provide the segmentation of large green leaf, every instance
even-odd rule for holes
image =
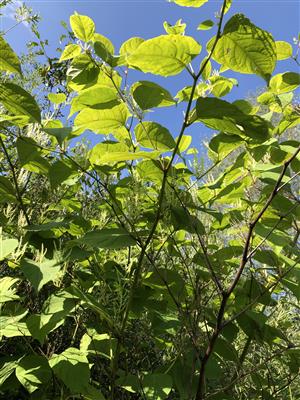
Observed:
[[[209,78],[209,79],[211,86],[211,91],[214,96],[218,97],[222,97],[229,93],[232,89],[234,85],[238,85],[238,81],[232,78],[228,78],[221,76],[213,76]]]
[[[97,34],[94,35],[94,41],[95,41],[94,45],[95,53],[104,61],[110,64],[112,61],[112,57],[114,53],[114,47],[112,43],[109,39],[104,36],[97,33]]]
[[[132,37],[123,43],[120,48],[120,55],[126,56],[127,57],[131,54],[135,52],[136,50],[140,45],[142,43],[145,41],[143,38],[137,37]]]
[[[84,108],[98,105],[108,103],[107,107],[103,106],[103,108],[110,108],[110,104],[109,103],[117,99],[117,93],[115,89],[111,87],[105,85],[97,84],[89,88],[83,90],[79,92],[79,95],[72,100],[70,114],[71,116],[74,112],[82,110]]]
[[[145,121],[138,124],[135,129],[135,133],[136,139],[141,146],[148,148],[159,150],[169,150],[175,147],[175,142],[173,138],[168,129],[155,122]]]
[[[21,74],[21,67],[20,62],[17,56],[6,41],[5,40],[1,34],[0,37],[0,69],[1,71],[14,72]]]
[[[87,16],[76,14],[75,14],[70,17],[70,24],[75,36],[79,39],[85,42],[87,42],[93,39],[95,30],[95,26],[93,20]]]
[[[46,159],[41,156],[41,151],[38,144],[33,139],[26,137],[18,137],[16,144],[19,160],[21,166],[29,171],[41,174],[47,175],[50,167],[49,163]]]
[[[84,236],[76,240],[76,242],[82,244],[86,245],[90,247],[98,248],[111,249],[117,249],[135,245],[137,243],[128,232],[122,228],[105,228],[101,230],[97,230],[89,232]]]
[[[108,134],[117,131],[121,128],[124,127],[129,116],[130,115],[127,106],[123,103],[111,107],[113,108],[106,109],[86,108],[79,113],[75,119],[74,123],[76,128],[83,131],[88,129],[96,133]]]
[[[11,254],[18,246],[18,240],[14,239],[2,239],[2,236],[0,236],[0,261],[1,261]]]
[[[19,279],[7,276],[0,278],[0,303],[4,303],[8,301],[14,301],[18,299],[19,299],[19,297],[16,293],[17,291],[16,284],[19,283]]]
[[[1,358],[0,361],[0,387],[2,387],[2,386],[7,379],[13,374],[17,366],[18,360],[12,359],[12,357],[8,357],[4,358]]]
[[[86,357],[85,353],[73,347],[70,347],[60,354],[52,356],[49,363],[56,376],[74,393],[84,393],[87,389],[89,383],[90,375],[88,359]]]
[[[244,143],[239,136],[232,135],[228,135],[223,133],[220,133],[212,138],[209,144],[210,149],[216,153],[218,154],[218,159],[221,160],[242,144]]]
[[[7,82],[0,82],[0,101],[7,110],[12,114],[16,116],[23,115],[30,117],[31,122],[41,122],[41,117],[40,110],[34,98],[27,92],[19,86],[13,83]]]
[[[31,333],[32,337],[36,339],[41,343],[43,343],[48,333],[59,327],[59,326],[63,324],[66,317],[68,315],[72,312],[76,305],[77,300],[74,296],[69,293],[64,291],[51,295],[50,295],[44,303],[40,314],[33,314],[27,318],[26,323],[28,328]]]
[[[17,201],[14,187],[12,185],[9,179],[3,176],[0,176],[0,203],[7,202],[15,202]]]
[[[210,128],[218,130],[228,134],[235,134],[246,138],[249,137],[263,141],[268,137],[268,125],[266,121],[260,117],[245,114],[234,105],[223,100],[212,98],[200,98],[197,101],[196,110],[198,119]]]
[[[293,50],[292,46],[287,42],[283,41],[276,41],[275,44],[276,48],[277,60],[284,60],[289,58],[292,56]]]
[[[143,392],[145,395],[147,400],[162,400],[167,398],[172,389],[173,384],[172,383],[172,379],[170,375],[159,373],[152,373],[154,374],[149,374],[144,377],[142,382]]]
[[[192,37],[177,35],[163,35],[146,41],[145,41],[139,45],[135,52],[127,57],[127,61],[130,66],[140,69],[144,72],[148,72],[159,75],[166,76],[176,75],[182,71],[191,61],[195,57],[200,53],[201,47]]]
[[[286,73],[281,73],[276,75],[271,78],[270,83],[269,85],[272,92],[278,94],[286,93],[294,90],[299,87],[300,83],[300,75],[299,73],[291,72],[284,72]]]
[[[277,58],[275,43],[271,34],[257,27],[247,18],[242,14],[236,14],[228,21],[224,28],[222,36],[218,42],[213,55],[214,59],[225,67],[237,72],[249,74],[256,74],[268,80],[275,67]],[[211,48],[214,38],[209,43],[208,48]]]
[[[133,84],[131,88],[131,92],[135,101],[142,110],[145,110],[156,107],[161,107],[174,105],[176,102],[168,91],[159,85],[153,82],[147,81],[140,81]]]
[[[150,159],[157,158],[161,153],[157,151],[152,152],[144,151],[129,151],[128,147],[124,144],[119,142],[109,141],[105,141],[94,146],[90,153],[89,160],[91,164],[98,165],[103,165],[121,162],[137,160],[143,158]]]
[[[60,62],[63,61],[67,60],[72,59],[81,54],[81,48],[79,45],[75,44],[68,44],[64,49],[61,55],[59,60]]]
[[[49,260],[45,259],[40,262],[35,262],[31,260],[27,259],[23,259],[21,262],[21,269],[26,278],[28,279],[36,291],[39,292],[42,287],[47,283],[54,280],[58,277],[61,267],[60,261],[56,260]]]
[[[67,78],[68,86],[73,90],[78,91],[88,87],[93,84],[97,83],[97,79],[99,78],[100,69],[87,54],[82,54],[73,58],[73,59],[69,68],[67,71]]]
[[[47,360],[45,357],[37,355],[30,355],[24,357],[19,361],[15,371],[17,377],[20,382],[25,388],[29,393],[31,393],[38,389],[42,385],[46,385],[50,381],[52,374]]]
[[[192,7],[200,7],[205,4],[208,0],[169,0],[169,1],[177,4],[181,6]]]

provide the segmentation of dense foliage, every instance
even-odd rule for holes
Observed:
[[[300,120],[299,109],[293,99],[293,92],[300,84],[299,74],[292,72],[273,73],[278,61],[294,57],[291,44],[274,40],[271,34],[256,26],[245,15],[232,13],[231,1],[225,0],[215,22],[210,20],[202,22],[197,29],[215,29],[215,33],[204,48],[192,37],[185,35],[185,24],[180,20],[173,26],[165,22],[165,34],[146,40],[135,36],[123,43],[117,55],[110,40],[95,31],[94,22],[87,16],[75,14],[70,17],[69,42],[58,59],[44,73],[39,93],[50,92],[46,104],[36,92],[4,35],[0,35],[0,149],[0,266],[1,340],[0,375],[0,396],[4,399],[74,399],[219,400],[296,399],[300,397],[299,277],[299,179],[300,153],[298,124]],[[232,103],[222,99],[238,82],[229,76],[231,71],[260,76],[266,87],[253,104],[243,98]],[[192,83],[174,96],[148,76],[129,85],[128,74],[131,69],[165,77],[188,73]],[[207,150],[207,168],[200,165],[188,134],[193,124],[203,124],[213,132]],[[156,121],[152,111],[159,107],[170,107],[175,118],[182,118],[181,131],[172,133]],[[172,0],[180,6],[200,7],[208,0]],[[98,143],[90,146],[81,138],[87,130],[99,136]]]

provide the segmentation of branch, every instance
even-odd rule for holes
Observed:
[[[283,168],[277,181],[269,197],[264,206],[253,221],[250,223],[245,245],[243,250],[242,259],[238,270],[229,288],[223,293],[223,297],[217,317],[217,322],[203,358],[201,365],[197,391],[196,400],[203,400],[205,395],[204,391],[205,381],[205,372],[207,363],[213,351],[215,343],[219,336],[224,326],[223,321],[226,306],[229,298],[238,283],[246,265],[248,260],[248,256],[253,230],[277,194],[279,192],[282,180],[291,162],[296,158],[300,151],[300,145],[295,153],[284,163]]]

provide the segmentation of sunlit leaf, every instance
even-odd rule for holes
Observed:
[[[128,56],[127,60],[130,66],[135,67],[145,72],[165,76],[175,75],[181,72],[191,61],[195,57],[200,53],[201,47],[192,37],[177,35],[163,35],[143,42],[138,47],[135,52]]]
[[[234,71],[247,74],[256,74],[268,80],[275,67],[277,56],[275,43],[271,34],[257,27],[247,18],[242,14],[236,14],[227,22],[224,28],[222,37],[218,42],[214,52],[213,57],[217,62]],[[210,41],[208,48],[212,46],[213,41]]]
[[[41,122],[41,117],[40,110],[34,98],[27,92],[22,88],[14,83],[6,82],[0,82],[0,101],[7,110],[12,114],[17,116],[22,115],[29,116],[32,123],[33,122]]]
[[[17,56],[9,45],[3,37],[4,36],[0,35],[0,70],[10,72],[17,73],[21,74],[21,67],[20,62]]]
[[[87,16],[83,15],[75,14],[70,17],[70,24],[73,31],[76,37],[81,40],[85,42],[87,42],[93,39],[95,30],[95,26],[93,20]]]

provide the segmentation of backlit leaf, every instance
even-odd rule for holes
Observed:
[[[1,34],[0,36],[0,70],[3,71],[11,72],[15,73],[16,72],[20,74],[21,74],[21,67],[20,62],[17,56],[9,45],[5,40]]]
[[[18,363],[16,370],[16,375],[18,379],[28,392],[31,393],[38,389],[42,385],[46,385],[50,381],[52,374],[47,360],[45,357],[37,355],[30,355],[22,358]]]
[[[271,78],[270,83],[270,88],[274,93],[279,94],[286,93],[295,90],[300,84],[300,75],[299,73],[289,72],[284,72],[286,73],[281,73],[276,75]]]
[[[0,101],[7,110],[12,114],[16,116],[23,115],[30,117],[31,122],[41,122],[41,117],[40,110],[34,98],[27,92],[22,88],[14,83],[6,82],[0,82]]]
[[[163,35],[146,41],[145,41],[139,45],[135,52],[128,56],[127,60],[130,66],[135,67],[145,72],[165,76],[175,75],[181,72],[191,61],[195,57],[200,53],[201,47],[192,37],[177,35]]]
[[[87,16],[76,14],[75,14],[70,17],[70,24],[75,36],[79,39],[85,42],[87,42],[93,39],[95,30],[95,26],[93,20]]]
[[[169,2],[172,2],[177,4],[181,6],[192,7],[200,7],[205,4],[208,0],[169,0]]]
[[[277,60],[283,60],[287,59],[291,57],[293,52],[292,46],[287,42],[283,41],[276,41],[275,44],[276,48]]]
[[[227,22],[224,28],[222,37],[218,42],[214,52],[213,57],[217,62],[234,71],[247,74],[256,74],[268,80],[275,67],[277,56],[275,43],[271,34],[257,27],[247,18],[242,14],[236,14]],[[209,42],[209,49],[212,44],[214,39]]]
[[[109,109],[105,109],[87,108],[83,109],[76,117],[74,123],[76,128],[83,131],[88,129],[95,133],[108,134],[113,132],[125,126],[127,119],[129,116],[129,112],[126,106],[122,103]]]
[[[165,89],[159,85],[153,82],[147,81],[140,81],[133,84],[131,88],[131,91],[134,99],[142,110],[145,110],[156,107],[161,107],[174,105],[175,101],[169,92]]]
[[[141,146],[158,150],[169,150],[175,147],[175,142],[172,136],[168,130],[164,127],[156,122],[144,121],[136,126],[135,131],[136,138],[138,142]]]

